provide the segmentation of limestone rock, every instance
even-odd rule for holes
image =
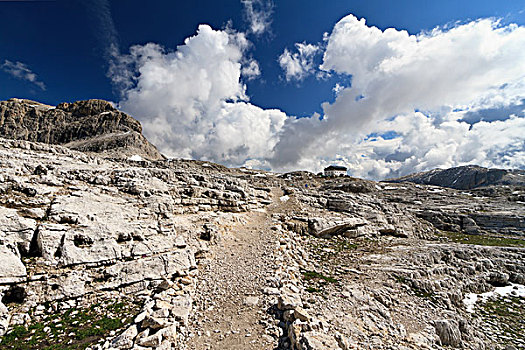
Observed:
[[[60,263],[66,266],[81,264],[86,264],[116,260],[121,258],[121,253],[120,248],[116,241],[112,239],[107,239],[101,238],[92,231],[91,230],[87,232],[78,230],[80,231],[68,232],[65,236],[64,242],[61,248],[61,252]]]
[[[301,298],[297,295],[291,294],[281,294],[278,299],[278,306],[279,310],[292,310],[296,308],[297,307],[302,306]]]
[[[18,249],[15,253],[29,254],[31,247],[31,242],[33,238],[36,227],[36,223],[35,220],[22,217],[17,211],[16,209],[6,208],[0,206],[0,240],[17,247]]]
[[[10,323],[10,316],[9,311],[5,305],[1,302],[0,303],[0,337],[4,335],[7,331]]]
[[[312,317],[307,311],[300,307],[296,307],[294,310],[294,311],[293,315],[295,319],[299,319],[300,321],[307,322],[311,320],[312,318]]]
[[[460,347],[462,343],[462,339],[460,330],[456,321],[452,320],[437,320],[433,322],[436,332],[439,337],[441,341],[442,345],[456,347]]]
[[[145,316],[147,317],[143,320],[141,324],[142,328],[150,328],[154,330],[157,330],[165,327],[169,325],[168,321],[166,319],[157,317],[149,316]],[[139,344],[143,345],[150,346],[145,344],[141,343]]]
[[[142,128],[139,122],[128,115],[119,111],[106,101],[100,100],[89,100],[70,103],[62,103],[54,107],[27,100],[12,99],[0,102],[0,136],[14,139],[65,145],[70,148],[85,151],[102,153],[108,156],[119,157],[127,157],[137,154],[146,159],[156,160],[163,158],[156,148],[141,135]]]
[[[162,340],[162,334],[159,332],[155,333],[155,334],[140,338],[137,342],[139,345],[149,347],[156,348],[161,344]]]
[[[462,220],[462,227],[466,234],[479,234],[480,232],[479,228],[476,222],[472,218],[468,217],[463,217]]]
[[[367,224],[367,221],[362,218],[353,217],[341,219],[310,218],[308,221],[308,225],[310,233],[315,236],[320,237],[328,237],[343,234],[350,230],[355,230],[359,227]]]
[[[320,332],[314,331],[307,332],[302,332],[297,342],[297,348],[301,350],[341,350],[338,343],[336,339],[329,335]]]
[[[4,245],[0,245],[0,283],[12,283],[21,281],[25,278],[27,273],[26,268],[19,258],[9,248]]]
[[[488,282],[494,286],[498,287],[507,286],[509,283],[509,274],[501,272],[491,272],[488,278]]]
[[[45,259],[49,261],[53,260],[58,257],[61,253],[60,249],[63,243],[63,239],[67,230],[66,228],[61,225],[55,224],[49,224],[42,224],[38,227],[37,236],[37,244],[40,255]]]
[[[135,325],[131,325],[131,326],[127,328],[124,332],[113,340],[111,344],[113,348],[114,347],[120,349],[129,349],[133,347],[135,337],[136,337],[138,333],[137,326]]]
[[[256,306],[259,302],[259,297],[255,296],[249,296],[244,299],[244,305],[251,306]]]
[[[188,295],[182,295],[176,297],[171,300],[171,314],[181,321],[187,322],[188,317],[192,309],[192,298]]]

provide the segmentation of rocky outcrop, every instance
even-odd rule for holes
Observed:
[[[127,158],[134,155],[138,155],[145,159],[156,160],[163,158],[154,145],[148,142],[142,134],[142,128],[139,122],[128,115],[119,111],[106,101],[100,100],[89,100],[70,103],[61,103],[55,107],[28,100],[16,99],[0,102],[0,137],[37,142],[63,145],[69,148],[89,152],[96,152],[108,157]]]
[[[495,185],[506,185],[525,186],[525,170],[490,169],[472,165],[467,166],[463,166],[446,169],[435,169],[430,171],[408,175],[400,178],[386,180],[386,182],[393,182],[397,183],[404,182],[410,182],[418,184],[432,185],[457,189],[466,190]]]
[[[423,220],[430,223],[438,230],[450,232],[459,232],[474,235],[491,234],[525,236],[525,218],[523,214],[523,202],[514,200],[516,196],[525,195],[525,187],[519,186],[496,186],[465,191],[408,183],[401,184],[381,184],[382,197],[391,203],[403,208],[406,213],[410,213]]]
[[[431,237],[434,233],[434,229],[425,221],[419,219],[415,213],[406,212],[404,206],[384,200],[384,195],[382,187],[369,181],[354,179],[327,180],[323,185],[315,188],[299,186],[292,191],[297,200],[313,209],[309,210],[310,216],[299,215],[291,218],[285,224],[288,228],[293,229],[298,233],[308,233],[315,236],[330,237],[338,235],[349,237],[376,237],[381,235],[403,237]],[[323,213],[317,216],[316,213]]]
[[[496,320],[492,313],[485,322],[477,316],[472,318],[465,313],[464,294],[490,292],[494,286],[509,288],[512,283],[522,283],[525,273],[524,248],[507,248],[446,244],[420,241],[405,245],[389,246],[383,238],[373,241],[365,238],[351,239],[339,235],[329,239],[299,234],[292,230],[280,229],[286,225],[278,225],[277,232],[282,235],[283,259],[288,269],[277,274],[281,283],[275,303],[276,312],[292,349],[409,349],[430,349],[455,348],[472,349],[487,348],[501,349],[491,344],[511,343],[518,347],[525,339],[517,335],[520,331],[519,316],[508,315],[519,323]],[[498,299],[496,294],[490,300],[490,305],[501,305],[507,297]],[[500,330],[506,327],[517,327],[512,338]],[[511,297],[516,306],[523,302],[514,291]],[[478,310],[487,307],[481,303]]]
[[[0,283],[13,283],[17,282],[24,281],[26,277],[26,269],[25,267],[15,253],[14,253],[6,246],[0,246]]]

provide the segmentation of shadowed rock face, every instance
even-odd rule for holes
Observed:
[[[66,147],[83,151],[101,153],[105,156],[119,158],[125,158],[137,154],[146,159],[155,160],[164,158],[153,145],[147,141],[141,133],[142,128],[139,122],[130,116],[114,108],[109,102],[101,100],[89,100],[70,103],[61,103],[55,107],[28,100],[12,99],[0,102],[0,136],[13,139],[64,145]]]
[[[400,178],[387,180],[387,182],[410,182],[420,184],[439,186],[465,190],[494,185],[525,185],[525,171],[521,170],[490,169],[477,166],[462,166],[446,169],[435,169],[430,171],[412,174]]]

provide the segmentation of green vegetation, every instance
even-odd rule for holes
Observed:
[[[313,271],[302,271],[303,278],[308,284],[306,287],[306,291],[310,293],[318,293],[322,294],[324,290],[325,285],[328,283],[339,283],[335,278],[323,275],[323,274]]]
[[[328,277],[314,271],[304,271],[303,274],[303,278],[308,281],[311,280],[324,280],[330,283],[337,283],[337,280],[331,277]]]
[[[315,249],[316,254],[321,261],[330,261],[337,257],[342,256],[346,253],[354,251],[358,248],[358,244],[354,243],[352,239],[338,236],[328,239],[322,238],[318,238],[315,240],[313,245]]]
[[[48,350],[83,349],[95,343],[102,338],[108,336],[110,332],[122,328],[131,321],[139,310],[139,306],[128,301],[114,304],[110,301],[92,305],[86,309],[71,309],[63,314],[46,315],[41,320],[26,327],[22,326],[16,326],[9,330],[0,342],[0,349],[15,349],[19,350],[38,349]]]
[[[312,293],[318,293],[322,292],[322,290],[317,288],[311,287],[307,287],[306,290],[307,292]]]
[[[338,240],[334,243],[336,243],[335,250],[337,252],[342,252],[344,251],[357,249],[358,245],[354,243],[352,243],[347,240]]]
[[[412,287],[412,291],[415,293],[413,294],[421,298],[425,298],[430,300],[434,302],[436,302],[436,298],[434,293],[430,292],[414,287]]]
[[[453,242],[463,244],[469,244],[487,246],[493,246],[516,247],[525,247],[525,239],[519,238],[510,238],[502,236],[475,235],[470,235],[462,233],[456,232],[443,231],[439,236],[444,237]]]
[[[397,283],[403,284],[408,286],[413,294],[414,295],[418,297],[427,299],[434,303],[438,304],[438,301],[435,294],[419,288],[413,285],[409,279],[401,275],[394,274],[393,276]]]
[[[406,278],[406,277],[399,275],[394,274],[393,276],[396,281],[397,282],[401,284],[408,284],[408,282]]]
[[[523,321],[525,318],[525,311],[523,299],[516,297],[507,296],[489,300],[476,306],[476,310],[475,317],[479,317],[483,321],[486,332],[495,335],[499,345],[512,345],[520,349],[525,339],[525,325]]]

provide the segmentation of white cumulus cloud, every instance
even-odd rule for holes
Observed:
[[[423,171],[435,168],[446,168],[459,165],[474,164],[489,167],[512,168],[523,168],[525,161],[525,118],[520,118],[513,116],[503,121],[485,122],[478,122],[471,127],[468,123],[456,120],[437,123],[435,119],[418,112],[400,115],[391,120],[378,123],[376,129],[382,132],[396,130],[397,137],[390,139],[385,139],[380,136],[367,138],[355,144],[348,144],[346,154],[348,154],[347,160],[353,174],[362,177],[381,179],[400,176],[417,171]]]
[[[240,0],[244,7],[244,15],[249,26],[249,32],[254,34],[258,36],[264,33],[269,31],[272,21],[272,17],[274,6],[273,2],[269,0]]]
[[[202,159],[235,166],[243,165],[282,171],[300,169],[318,171],[330,164],[348,165],[353,176],[381,179],[434,168],[471,164],[493,167],[525,168],[525,28],[515,25],[502,26],[497,20],[483,19],[413,35],[392,28],[381,31],[350,15],[338,22],[321,47],[305,43],[297,44],[294,52],[285,51],[279,60],[288,80],[301,80],[309,74],[325,73],[344,78],[334,86],[335,102],[322,104],[323,113],[309,118],[288,117],[281,110],[266,110],[250,103],[244,82],[261,74],[258,63],[249,56],[250,44],[245,35],[231,30],[214,30],[206,25],[199,26],[197,33],[173,51],[152,43],[131,47],[129,55],[117,55],[110,72],[113,81],[124,90],[119,106],[142,122],[146,136],[168,156]],[[323,53],[322,65],[316,68],[313,57]]]
[[[285,74],[286,81],[293,81],[291,80],[301,81],[309,75],[315,73],[314,59],[315,55],[319,52],[320,48],[316,45],[304,43],[295,43],[296,52],[292,52],[287,49],[280,55],[278,61]]]
[[[17,61],[18,62],[13,62],[9,60],[5,60],[3,64],[0,66],[5,72],[18,79],[27,81],[35,85],[41,89],[45,91],[46,87],[44,83],[38,79],[37,74],[32,71],[27,65],[21,62]]]
[[[244,57],[249,44],[243,33],[214,30],[207,25],[200,25],[195,36],[190,37],[174,51],[169,51],[156,44],[149,44],[130,47],[130,54],[119,58],[118,68],[112,71],[113,80],[126,87],[119,107],[136,117],[142,122],[146,136],[168,156],[202,159],[235,166],[251,164],[256,160],[259,166],[265,166],[265,159],[270,156],[277,141],[277,136],[286,118],[285,114],[278,110],[264,110],[249,103],[242,80],[244,74],[247,79],[258,73],[258,66]]]
[[[261,74],[260,68],[258,63],[257,61],[252,59],[253,60],[248,60],[246,64],[243,67],[241,72],[243,76],[247,78],[249,80],[254,79],[260,76]]]
[[[383,31],[375,27],[367,26],[365,20],[349,15],[338,22],[328,37],[321,70],[352,76],[351,86],[338,90],[335,102],[323,104],[324,118],[289,119],[284,126],[272,160],[274,167],[284,169],[307,166],[319,167],[336,154],[344,154],[356,175],[377,178],[440,166],[452,166],[468,162],[489,165],[525,167],[525,160],[517,149],[524,146],[525,130],[522,118],[501,118],[497,121],[470,124],[459,121],[467,111],[498,107],[510,107],[524,100],[525,58],[525,28],[515,25],[501,26],[497,20],[483,19],[445,29],[439,28],[416,35],[390,28]],[[389,131],[398,133],[394,140],[366,141],[365,136],[376,131]],[[403,124],[397,116],[410,116]],[[394,118],[400,122],[385,127]],[[414,110],[422,110],[425,114],[414,114]]]

